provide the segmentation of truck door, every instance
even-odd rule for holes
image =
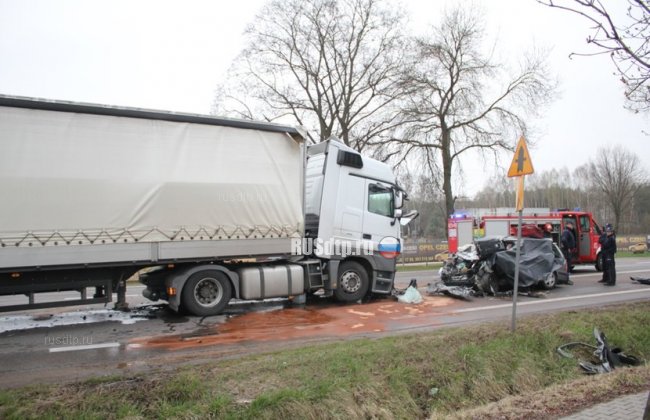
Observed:
[[[377,250],[379,242],[386,237],[399,238],[399,223],[395,221],[394,194],[392,187],[388,184],[373,180],[365,179],[365,189],[366,205],[363,220],[362,239],[372,241],[373,245],[373,249]]]
[[[592,223],[590,215],[579,215],[579,234],[578,232],[579,239],[578,241],[579,253],[580,260],[585,259],[588,261],[591,261],[592,238]]]
[[[348,240],[360,240],[363,226],[364,206],[365,201],[364,197],[366,188],[365,179],[359,177],[347,176],[342,176],[339,185],[335,221],[334,238]]]

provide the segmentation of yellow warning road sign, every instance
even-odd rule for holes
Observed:
[[[507,176],[510,177],[514,177],[532,174],[534,171],[531,159],[527,147],[524,137],[522,136],[519,140],[516,148],[512,162],[509,168]]]

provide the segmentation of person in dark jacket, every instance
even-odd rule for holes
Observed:
[[[576,247],[576,243],[575,236],[573,232],[573,224],[570,220],[565,223],[565,227],[562,233],[560,243],[562,252],[566,261],[569,272],[573,271],[572,270],[572,255]]]
[[[601,250],[603,265],[603,278],[598,282],[601,282],[608,286],[614,286],[616,282],[615,259],[615,254],[617,250],[615,233],[612,225],[608,223],[605,227],[605,232],[600,236],[599,241],[601,246]]]

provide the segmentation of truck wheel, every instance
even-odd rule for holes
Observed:
[[[541,286],[546,290],[550,290],[554,288],[556,286],[557,282],[557,276],[555,272],[549,274],[541,283]]]
[[[369,288],[369,283],[368,274],[363,266],[357,262],[347,261],[341,264],[339,268],[338,282],[338,286],[334,293],[335,296],[339,301],[348,303],[357,301],[363,298],[366,294]]]
[[[599,253],[596,260],[595,267],[598,272],[602,272],[603,270],[603,254],[601,253]]]
[[[193,274],[188,280],[183,288],[181,299],[185,309],[191,313],[198,316],[203,316],[216,315],[222,312],[230,300],[232,295],[232,289],[230,281],[224,273],[216,270],[205,270]]]

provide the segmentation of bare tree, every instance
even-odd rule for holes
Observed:
[[[476,11],[470,12],[461,8],[446,11],[441,22],[430,37],[418,39],[416,43],[416,56],[407,77],[410,95],[403,115],[411,128],[395,141],[393,148],[397,148],[406,156],[412,153],[418,154],[434,180],[442,176],[441,189],[444,195],[447,215],[453,214],[455,199],[452,188],[452,176],[455,166],[463,155],[472,150],[496,153],[505,149],[511,149],[519,135],[526,132],[525,116],[532,115],[551,98],[555,85],[549,78],[544,57],[540,54],[525,57],[517,69],[510,73],[502,66],[481,50],[484,31]]]
[[[609,1],[605,0],[537,0],[539,3],[576,14],[590,22],[592,31],[586,39],[587,43],[596,47],[596,51],[591,53],[575,53],[571,55],[590,55],[609,54],[624,85],[628,108],[635,111],[650,111],[650,6],[647,0],[628,0],[624,2],[620,0]]]
[[[585,170],[592,187],[598,191],[603,199],[611,209],[614,216],[614,223],[617,228],[621,228],[622,216],[625,210],[632,207],[634,203],[634,197],[636,193],[646,180],[646,175],[643,170],[641,162],[637,156],[619,146],[599,150],[595,159],[587,163]]]
[[[319,142],[335,135],[348,145],[361,150],[372,144],[373,140],[386,136],[398,125],[397,102],[403,91],[399,81],[404,69],[403,48],[404,37],[400,29],[404,27],[404,15],[388,8],[385,0],[272,0],[264,8],[247,31],[248,45],[236,61],[231,72],[230,82],[219,87],[214,111],[246,118],[261,118],[272,120],[288,116],[297,124],[307,128],[312,141]]]

